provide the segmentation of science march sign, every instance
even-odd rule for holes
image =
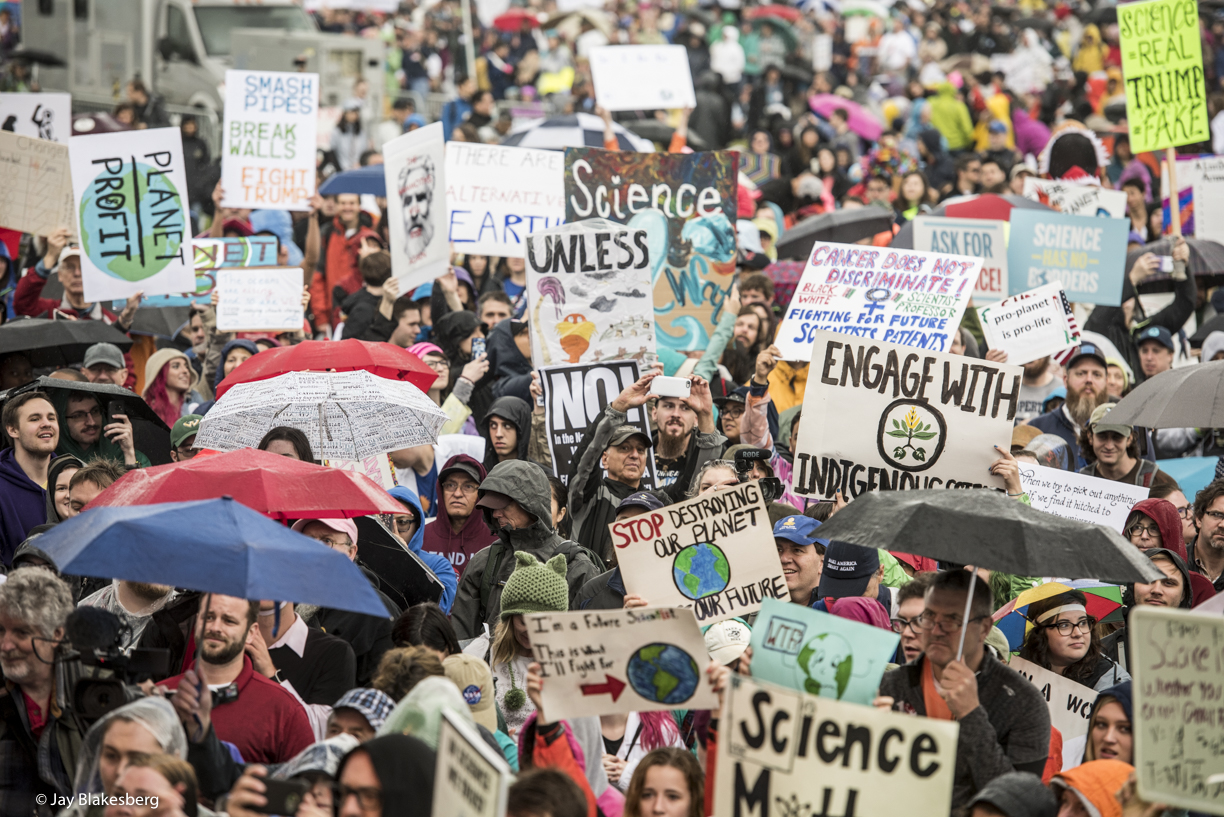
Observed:
[[[1008,247],[1009,295],[1016,295],[1052,282],[1061,284],[1071,302],[1116,306],[1121,302],[1129,220],[1068,215],[1052,211],[1013,208],[1010,218],[1011,228]]]

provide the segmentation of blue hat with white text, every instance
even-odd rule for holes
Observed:
[[[818,520],[802,515],[785,517],[777,522],[773,529],[773,535],[775,539],[783,539],[797,545],[806,545],[819,544],[827,547],[830,542],[826,539],[817,538],[814,533],[822,525]]]

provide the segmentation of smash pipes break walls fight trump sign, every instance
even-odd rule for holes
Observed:
[[[222,158],[222,183],[225,207],[306,210],[315,191],[316,138],[319,79],[317,74],[259,71],[227,70],[226,75],[226,120]]]

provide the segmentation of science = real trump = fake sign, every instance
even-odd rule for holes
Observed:
[[[699,622],[704,625],[757,611],[765,598],[790,600],[766,508],[758,483],[749,482],[708,493],[643,515],[611,523],[609,529],[627,593],[645,598],[650,604],[693,609]]]
[[[817,242],[774,339],[785,361],[807,361],[811,355],[813,340],[818,332],[829,331],[938,351],[947,351],[979,278],[983,260],[965,256]]]
[[[315,191],[316,140],[319,79],[317,74],[286,72],[227,70],[225,83],[226,121],[223,133],[222,165],[223,206],[236,208],[308,210]]]

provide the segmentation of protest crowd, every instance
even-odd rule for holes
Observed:
[[[1224,812],[1224,285],[1224,18],[1214,4],[1172,0],[876,1],[638,0],[327,3],[307,4],[312,27],[385,46],[377,94],[365,74],[344,78],[344,99],[325,103],[312,55],[275,70],[228,70],[220,136],[164,100],[150,77],[125,77],[100,133],[50,123],[56,92],[21,39],[26,4],[0,4],[0,563],[0,817],[479,815],[491,817],[879,817],[1191,817]]]

